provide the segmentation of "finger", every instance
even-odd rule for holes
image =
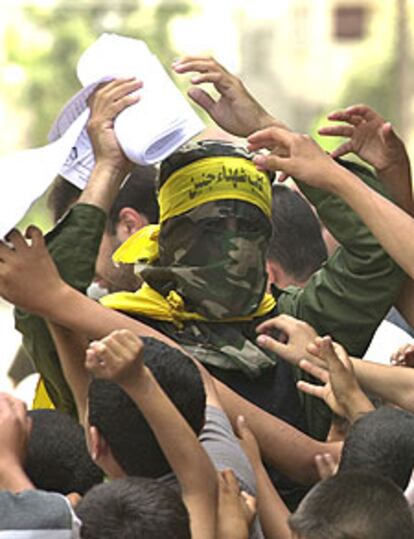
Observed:
[[[111,362],[115,361],[119,358],[131,358],[132,354],[130,348],[122,341],[118,337],[111,334],[103,339],[101,342],[104,346],[101,356],[105,361]]]
[[[288,352],[288,345],[273,338],[266,334],[262,334],[257,337],[256,342],[260,347],[273,352],[280,356],[285,357]]]
[[[225,481],[230,489],[233,493],[238,494],[240,491],[240,487],[237,479],[232,469],[225,469],[223,470],[222,471],[222,476]]]
[[[121,112],[125,109],[132,105],[137,103],[140,99],[140,95],[127,95],[111,103],[107,108],[107,118],[113,119]]]
[[[315,385],[301,380],[297,382],[297,388],[304,393],[318,398],[323,400],[324,389],[323,386]]]
[[[93,95],[97,98],[108,100],[118,99],[123,96],[139,89],[143,87],[143,82],[139,81],[135,78],[124,78],[120,79],[116,79],[101,87],[97,89]]]
[[[213,72],[209,71],[209,72],[198,75],[191,78],[191,83],[195,84],[210,83],[217,85],[221,82],[223,78],[223,74],[219,72]]]
[[[172,68],[178,73],[185,73],[192,72],[205,73],[211,71],[216,71],[227,72],[224,67],[212,58],[206,57],[188,57],[173,63]]]
[[[133,358],[135,359],[143,353],[144,349],[144,344],[142,340],[136,335],[129,330],[123,329],[121,330],[117,330],[111,334],[116,333],[116,337],[115,341],[119,344],[119,350],[115,353],[121,354],[126,357]]]
[[[193,88],[195,87],[189,89],[187,93],[190,98],[201,107],[209,113],[212,110],[216,103],[214,100],[207,92],[200,88]]]
[[[392,124],[389,122],[385,122],[387,123],[384,123],[381,129],[384,140],[387,145],[391,145],[396,143],[396,139],[398,139],[398,137],[394,130]]]
[[[261,155],[257,155],[251,160],[255,163],[256,167],[260,167],[262,169],[273,171],[281,171],[286,172],[284,167],[288,167],[291,160],[285,157],[280,157],[272,155],[265,156]]]
[[[15,250],[18,250],[23,249],[28,247],[26,242],[22,234],[19,230],[15,229],[13,229],[7,234],[5,238],[7,242],[8,242],[13,246]]]
[[[286,314],[282,314],[265,321],[256,327],[256,332],[261,333],[266,332],[275,328],[283,331],[289,335],[291,331],[295,327],[298,322],[298,320]]]
[[[305,359],[299,360],[299,367],[306,372],[318,379],[324,383],[327,383],[329,380],[329,372],[325,369]]]
[[[258,131],[250,135],[247,139],[249,144],[260,144],[272,142],[273,143],[280,143],[288,145],[292,138],[293,134],[285,129],[280,128],[272,126]]]
[[[238,415],[236,421],[236,433],[238,437],[242,439],[245,437],[247,429],[248,429],[246,421],[244,416],[242,415]]]
[[[351,141],[346,141],[330,153],[331,157],[333,158],[337,158],[342,156],[353,151],[353,149]]]
[[[332,456],[328,453],[325,454],[319,454],[315,456],[315,463],[318,471],[319,477],[323,480],[333,476],[336,472],[336,466]]]
[[[333,126],[324,126],[317,130],[320,135],[331,136],[335,136],[352,137],[355,128],[353,126],[345,125],[337,125]]]
[[[246,505],[248,510],[250,513],[251,518],[253,518],[256,513],[256,508],[257,506],[255,497],[249,494],[245,491],[241,491],[241,495]]]
[[[278,183],[284,183],[290,176],[289,174],[282,172],[281,172],[278,177],[277,179]]]
[[[380,120],[384,119],[375,111],[371,108],[366,105],[360,104],[358,105],[354,105],[349,107],[344,111],[348,114],[352,116],[357,116],[361,117],[367,121],[370,121],[375,119]]]
[[[362,123],[366,123],[366,119],[358,115],[345,111],[339,111],[328,115],[327,118],[332,121],[338,121],[345,122],[349,124],[348,127],[354,126],[356,127]],[[334,127],[340,127],[338,126],[331,126]]]
[[[12,245],[5,243],[5,241],[4,240],[0,240],[0,262],[4,264],[10,261],[11,261],[11,257],[13,257],[15,253],[14,247]]]
[[[332,340],[330,336],[325,336],[321,338],[320,337],[319,352],[318,356],[326,362],[330,371],[333,372],[343,372],[345,367],[343,363],[338,356],[333,346]]]
[[[41,230],[37,227],[33,225],[31,225],[26,229],[25,233],[25,237],[31,240],[32,244],[32,247],[36,248],[45,247],[45,242],[43,234]]]

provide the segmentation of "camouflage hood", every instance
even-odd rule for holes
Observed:
[[[159,259],[156,265],[137,265],[136,270],[149,285],[166,297],[171,290],[175,290],[184,299],[187,310],[201,314],[210,320],[216,320],[249,315],[257,309],[264,295],[267,277],[265,269],[266,251],[271,229],[270,223],[257,207],[241,201],[226,200],[211,202],[197,207],[183,215],[169,219],[161,228],[159,239]]]

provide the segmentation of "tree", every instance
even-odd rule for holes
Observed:
[[[154,7],[140,5],[139,0],[80,0],[76,2],[65,0],[57,0],[53,8],[26,7],[25,12],[31,35],[36,36],[29,48],[25,40],[26,28],[8,30],[6,41],[7,52],[9,61],[23,66],[26,72],[27,80],[22,98],[22,105],[30,110],[32,118],[28,134],[28,146],[44,145],[49,128],[63,104],[79,89],[79,83],[76,77],[76,63],[82,52],[103,32],[113,32],[144,40],[166,66],[174,57],[174,52],[170,41],[168,28],[171,20],[176,16],[186,14],[190,9],[188,0],[179,0],[165,4],[161,2]]]

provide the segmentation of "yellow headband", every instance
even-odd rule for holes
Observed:
[[[207,202],[226,199],[236,199],[251,203],[260,208],[264,214],[271,218],[271,186],[268,177],[257,169],[251,161],[242,157],[220,156],[222,157],[209,157],[198,160],[174,172],[161,188],[159,194],[160,216],[160,224],[170,218],[181,214]]]

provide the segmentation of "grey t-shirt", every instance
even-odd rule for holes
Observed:
[[[241,489],[256,497],[256,484],[254,472],[234,433],[230,422],[224,411],[214,406],[206,406],[206,419],[205,424],[201,433],[199,439],[214,465],[217,470],[222,470],[228,468],[233,470],[239,482]],[[250,539],[265,539],[258,519],[257,517],[252,525],[250,532]],[[173,488],[177,488],[177,481],[173,473],[161,478],[162,482]]]
[[[80,522],[74,514],[68,500],[61,494],[36,490],[28,490],[17,494],[6,491],[0,491],[0,539],[79,539]]]

